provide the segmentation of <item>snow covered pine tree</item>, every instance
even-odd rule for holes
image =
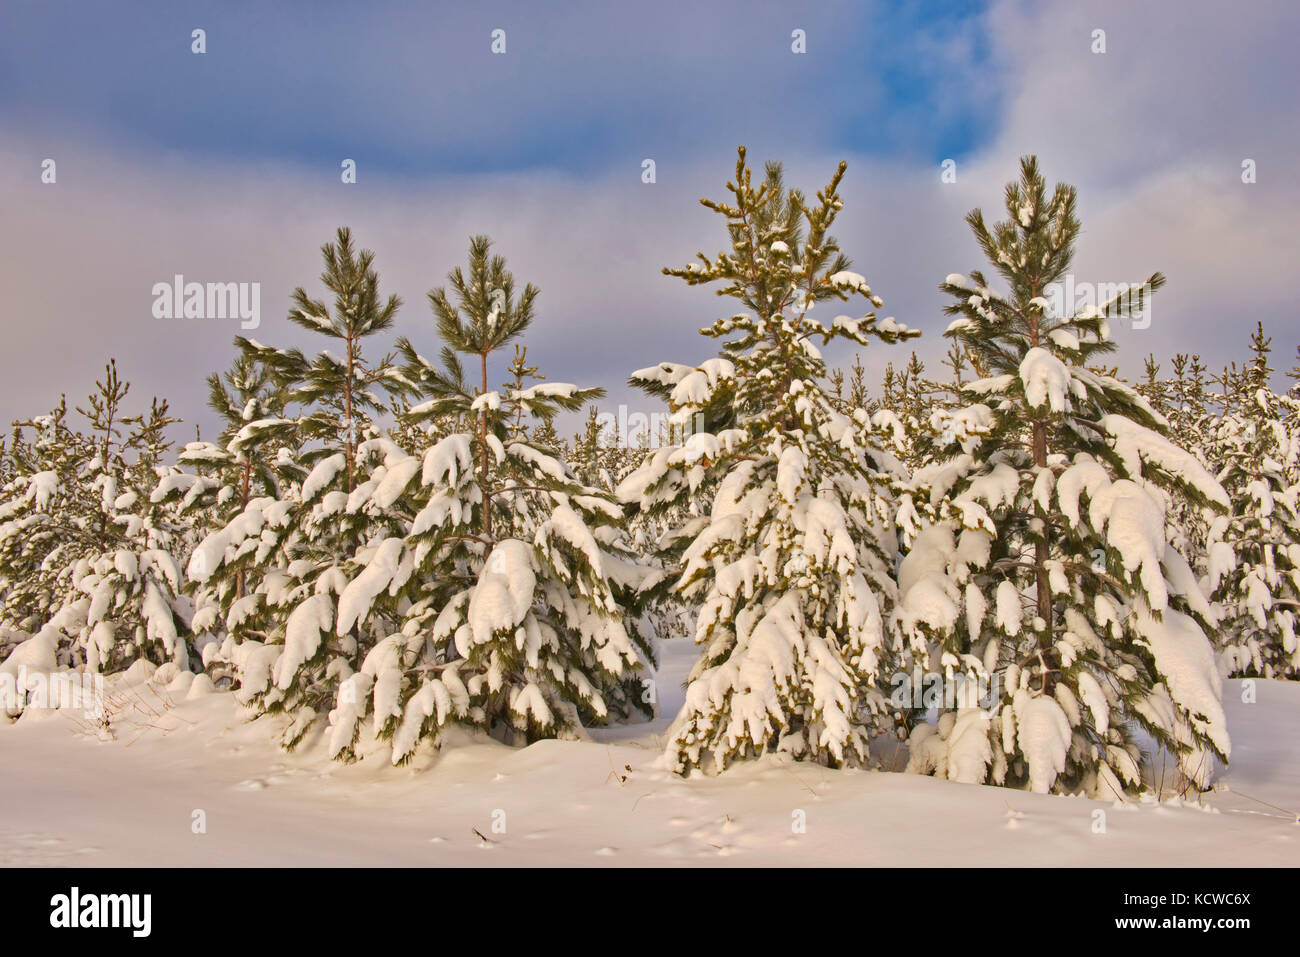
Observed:
[[[899,512],[914,543],[899,572],[899,619],[907,630],[932,642],[932,661],[950,681],[960,674],[1001,682],[998,698],[987,710],[968,699],[944,703],[938,726],[920,725],[911,736],[911,769],[967,782],[1004,784],[1111,798],[1141,785],[1138,725],[1176,756],[1185,779],[1202,787],[1229,750],[1219,679],[1205,630],[1215,618],[1184,557],[1170,544],[1167,513],[1171,496],[1184,495],[1201,507],[1225,510],[1226,493],[1194,457],[1167,439],[1165,423],[1136,391],[1087,364],[1113,350],[1107,316],[1122,316],[1127,299],[1072,315],[1055,316],[1047,295],[1070,267],[1078,226],[1075,189],[1061,184],[1049,196],[1035,158],[1024,158],[1020,178],[1005,190],[1010,220],[988,228],[979,209],[966,217],[982,250],[1009,287],[1007,295],[992,289],[981,273],[948,276],[941,288],[957,300],[945,310],[956,317],[945,332],[985,364],[990,374],[963,387],[972,404],[935,413],[935,461],[916,475],[920,506],[934,521],[919,526],[908,501]],[[1155,273],[1143,295],[1164,284]]]
[[[891,560],[895,545],[887,469],[895,463],[873,447],[866,413],[851,417],[837,411],[815,341],[893,342],[916,334],[889,318],[838,316],[824,324],[810,314],[815,304],[860,295],[876,308],[882,304],[827,233],[842,205],[837,191],[846,166],[842,163],[814,204],[783,184],[780,165],[771,163],[756,187],[740,147],[731,202],[701,202],[725,218],[732,249],[666,273],[694,285],[721,281],[719,293],[738,300],[748,311],[717,320],[701,333],[723,341],[721,355],[694,366],[665,363],[634,373],[630,382],[669,402],[675,425],[686,431],[685,443],[659,448],[619,487],[622,499],[651,516],[677,508],[693,517],[664,537],[662,555],[677,576],[672,586],[685,601],[700,603],[695,635],[704,652],[691,673],[683,710],[669,731],[668,766],[683,773],[710,758],[719,771],[732,760],[775,750],[833,765],[866,761],[872,716],[884,710],[884,697],[872,687],[889,648],[885,622],[894,594]]]
[[[652,658],[648,640],[624,626],[646,571],[635,564],[622,531],[623,511],[606,493],[577,482],[557,457],[530,439],[530,422],[549,423],[560,410],[574,411],[603,391],[547,381],[522,389],[522,373],[536,377],[518,355],[514,385],[504,393],[488,389],[489,357],[529,329],[539,291],[530,284],[518,291],[502,257],[492,255],[487,237],[471,240],[468,275],[458,268],[449,273],[450,293],[441,287],[428,294],[443,344],[440,368],[402,338],[406,378],[425,399],[407,412],[406,435],[421,422],[458,422],[468,428],[436,439],[421,455],[409,455],[389,442],[385,461],[366,485],[372,507],[402,518],[402,532],[377,544],[376,557],[340,599],[339,628],[354,617],[352,591],[363,607],[385,591],[400,601],[401,626],[373,647],[360,668],[340,689],[332,719],[330,751],[344,756],[355,749],[362,717],[373,716],[373,734],[391,741],[393,763],[409,760],[421,739],[435,739],[448,724],[464,724],[509,741],[577,734],[582,724],[650,710],[639,671]],[[460,355],[477,359],[478,382],[468,381]]]
[[[1163,401],[1165,408],[1156,407],[1169,421],[1170,437],[1176,444],[1192,453],[1210,472],[1218,474],[1222,461],[1217,439],[1219,418],[1209,406],[1209,397],[1206,387],[1206,369],[1198,355],[1176,354],[1170,362],[1174,377],[1163,382],[1158,398]],[[1180,496],[1171,502],[1168,516],[1171,529],[1171,540],[1188,561],[1199,578],[1207,575],[1211,528],[1225,520],[1222,516],[1199,507]]]
[[[1232,676],[1261,676],[1271,678],[1300,678],[1300,645],[1297,641],[1297,610],[1300,606],[1300,488],[1295,481],[1300,459],[1300,433],[1296,433],[1300,401],[1273,393],[1270,383],[1272,372],[1268,359],[1271,343],[1260,324],[1252,338],[1253,360],[1243,371],[1239,400],[1217,423],[1217,446],[1225,461],[1219,478],[1229,492],[1233,505],[1231,516],[1222,523],[1225,540],[1212,543],[1210,573],[1214,600],[1222,605],[1221,645],[1225,670]]]
[[[381,543],[401,526],[398,519],[368,506],[373,487],[362,482],[364,459],[376,449],[367,442],[378,437],[370,415],[383,410],[376,390],[398,393],[408,386],[390,355],[368,362],[363,352],[364,340],[391,327],[401,300],[394,295],[382,300],[372,250],[355,250],[350,230],[341,227],[334,242],[323,245],[323,283],[334,296],[333,308],[297,288],[288,318],[297,325],[343,344],[343,357],[326,350],[309,360],[301,351],[278,349],[245,339],[236,340],[246,357],[270,370],[281,402],[300,406],[290,423],[278,415],[256,419],[240,430],[244,444],[274,441],[302,452],[286,461],[277,452],[277,466],[291,475],[299,463],[313,466],[302,482],[266,489],[274,494],[254,496],[228,524],[205,537],[189,558],[188,576],[230,605],[223,609],[226,634],[219,656],[237,669],[239,698],[262,712],[291,716],[281,741],[294,747],[315,723],[374,646],[397,627],[394,609],[353,600],[376,576],[365,571],[385,558]]]
[[[188,554],[202,556],[191,565],[187,588],[195,607],[192,624],[194,646],[210,676],[217,683],[233,676],[230,658],[235,642],[228,642],[227,620],[243,623],[242,614],[252,604],[242,600],[257,592],[265,573],[271,569],[258,537],[243,538],[236,553],[222,556],[217,568],[206,568],[206,560],[217,557],[210,545],[222,538],[221,532],[243,515],[254,500],[275,501],[293,485],[302,482],[307,471],[296,462],[298,432],[296,423],[285,416],[286,390],[263,362],[242,351],[227,372],[210,374],[208,407],[217,414],[224,425],[216,443],[197,440],[186,445],[178,457],[179,465],[193,468],[193,473],[176,469],[161,479],[150,500],[172,504],[190,539]],[[206,540],[209,547],[199,551],[197,547]]]
[[[109,674],[140,660],[189,669],[188,605],[180,596],[182,582],[179,564],[173,556],[176,530],[161,507],[149,501],[166,448],[165,429],[171,423],[166,402],[154,399],[148,413],[128,417],[122,407],[130,388],[111,360],[85,407],[76,409],[91,425],[86,435],[68,425],[66,404],[25,424],[36,433],[29,442],[16,430],[12,452],[16,473],[0,492],[0,624],[11,630],[35,633],[12,653],[33,668],[75,667]]]

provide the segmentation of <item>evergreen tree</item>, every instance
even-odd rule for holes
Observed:
[[[877,308],[881,304],[828,232],[842,206],[838,191],[845,164],[810,204],[798,190],[786,189],[779,164],[770,163],[757,186],[741,147],[729,201],[701,203],[724,218],[731,249],[667,273],[694,285],[721,283],[719,294],[735,300],[744,310],[717,320],[702,334],[722,341],[721,354],[694,367],[666,363],[634,373],[632,383],[667,401],[686,441],[658,449],[620,486],[621,497],[652,518],[676,510],[691,517],[665,534],[659,557],[672,572],[664,579],[682,599],[698,608],[695,639],[704,649],[690,676],[684,708],[669,731],[668,762],[681,773],[710,759],[718,770],[738,758],[775,750],[831,764],[865,762],[869,732],[885,702],[874,686],[892,643],[883,622],[892,598],[889,478],[885,458],[873,446],[865,410],[850,418],[835,408],[819,346],[841,338],[864,347],[875,338],[890,343],[914,334],[890,318],[838,316],[824,323],[812,316],[813,306],[860,296]]]
[[[178,457],[178,464],[194,471],[173,470],[159,482],[151,501],[171,504],[185,528],[190,579],[187,590],[194,602],[193,639],[204,665],[217,681],[231,677],[230,659],[234,643],[228,643],[227,615],[233,610],[237,616],[249,605],[243,600],[256,592],[268,568],[259,549],[248,547],[223,559],[216,569],[202,568],[211,551],[197,549],[203,541],[243,515],[253,501],[275,502],[295,483],[300,483],[307,473],[297,462],[298,433],[296,421],[286,417],[286,389],[263,362],[247,352],[240,352],[229,370],[208,376],[208,407],[218,416],[222,426],[216,442],[195,441],[187,444]]]
[[[1170,409],[1170,388],[1168,383],[1159,376],[1161,365],[1156,362],[1153,354],[1148,354],[1144,361],[1143,381],[1137,386],[1138,393],[1142,395],[1156,412],[1167,419]]]
[[[1202,452],[1198,445],[1204,433],[1207,418],[1211,413],[1207,385],[1207,370],[1199,355],[1180,354],[1174,356],[1171,363],[1174,374],[1173,380],[1168,383],[1167,392],[1170,407],[1168,415],[1172,437],[1181,445],[1193,451]],[[1209,465],[1209,459],[1202,454],[1203,464]]]
[[[515,342],[513,359],[508,367],[510,378],[503,386],[504,393],[521,392],[526,388],[526,383],[531,380],[545,381],[545,376],[539,373],[538,367],[527,364],[527,348]],[[510,439],[527,439],[532,428],[532,423],[521,406],[516,412],[515,416],[509,427]]]
[[[965,781],[1112,796],[1140,786],[1138,725],[1177,756],[1187,780],[1203,786],[1209,780],[1213,757],[1226,758],[1229,748],[1218,680],[1205,630],[1215,618],[1184,557],[1168,541],[1169,499],[1184,495],[1199,508],[1225,509],[1226,494],[1193,456],[1168,440],[1166,423],[1142,396],[1094,364],[1115,349],[1107,318],[1123,313],[1122,299],[1075,315],[1055,316],[1046,294],[1070,267],[1078,231],[1075,189],[1061,184],[1049,195],[1035,158],[1023,159],[1020,180],[1006,187],[1008,220],[989,227],[978,209],[966,217],[981,249],[1009,289],[996,292],[981,272],[949,275],[941,288],[954,298],[947,335],[980,359],[990,374],[963,387],[968,405],[940,413],[933,463],[917,475],[918,506],[932,521],[913,528],[915,542],[900,570],[899,620],[908,632],[931,642],[931,668],[983,680],[1000,690],[991,709],[977,707],[968,699],[945,704],[937,724],[913,732],[911,769]],[[1165,281],[1157,272],[1147,282],[1148,295]]]
[[[897,445],[906,465],[912,470],[922,463],[922,436],[928,431],[930,415],[935,407],[934,393],[938,390],[937,384],[925,378],[925,366],[914,351],[902,372],[897,375],[891,384],[889,404],[885,407],[897,417],[899,425]]]
[[[309,447],[304,462],[315,462],[335,454],[343,455],[343,466],[337,471],[346,491],[352,490],[355,477],[357,445],[374,433],[371,416],[385,410],[375,388],[395,394],[405,388],[390,354],[372,365],[363,353],[365,339],[390,329],[402,300],[394,294],[383,300],[379,292],[379,278],[374,266],[375,253],[369,249],[355,250],[350,228],[340,227],[335,242],[321,246],[325,267],[320,280],[333,297],[333,310],[321,299],[312,299],[302,286],[296,289],[288,319],[303,328],[342,343],[342,358],[325,349],[310,361],[300,350],[278,350],[240,337],[235,341],[248,356],[271,369],[289,402],[301,404],[303,411],[295,421],[300,441]]]
[[[190,661],[188,607],[180,598],[182,578],[174,552],[176,530],[151,497],[167,447],[166,428],[174,423],[165,401],[154,399],[147,414],[127,415],[124,406],[130,388],[111,361],[84,406],[75,409],[88,423],[84,434],[71,427],[65,400],[48,415],[16,424],[12,450],[14,475],[0,491],[0,622],[43,646],[42,659],[99,672],[115,672],[141,660],[188,669]]]
[[[1217,443],[1219,417],[1212,407],[1207,389],[1207,370],[1199,355],[1176,354],[1171,361],[1173,377],[1162,382],[1164,410],[1170,429],[1170,437],[1176,444],[1192,453],[1203,466],[1213,474],[1217,474],[1222,465],[1222,455]],[[1213,515],[1183,497],[1170,501],[1171,542],[1187,559],[1199,577],[1204,577],[1208,570],[1208,551]]]
[[[1297,356],[1296,363],[1286,374],[1288,378],[1292,379],[1294,383],[1288,391],[1288,395],[1294,398],[1300,398],[1300,346],[1297,346]]]
[[[631,450],[618,446],[616,437],[600,423],[600,412],[594,405],[589,408],[582,433],[574,436],[568,461],[575,474],[585,483],[611,491],[633,468]]]
[[[425,400],[411,409],[407,419],[449,418],[470,427],[435,441],[418,457],[391,451],[382,471],[372,477],[371,505],[402,516],[399,532],[385,540],[339,600],[339,630],[377,601],[399,608],[401,619],[341,687],[331,716],[330,753],[346,758],[356,753],[363,717],[372,716],[374,734],[390,742],[393,762],[408,760],[420,740],[436,738],[447,724],[462,723],[510,741],[576,733],[581,725],[648,710],[639,671],[652,657],[647,639],[625,627],[643,572],[632,561],[621,532],[622,509],[604,492],[577,482],[553,454],[529,439],[537,427],[601,394],[601,390],[547,382],[520,388],[526,378],[541,378],[519,350],[511,367],[514,379],[505,393],[488,389],[488,363],[493,354],[523,334],[532,323],[538,290],[530,284],[518,291],[503,257],[492,255],[487,237],[471,240],[468,271],[457,268],[429,297],[443,344],[440,366],[421,356],[406,338],[399,341],[407,378]],[[477,359],[478,382],[467,378],[461,355]]]
[[[855,354],[854,362],[849,371],[847,393],[848,414],[852,414],[857,409],[872,411],[871,400],[866,382],[866,370],[862,363],[860,354]]]
[[[1300,606],[1300,488],[1295,481],[1295,467],[1300,455],[1300,436],[1295,429],[1297,401],[1272,393],[1271,343],[1260,323],[1251,340],[1252,359],[1241,372],[1241,406],[1222,416],[1217,437],[1224,461],[1219,477],[1232,500],[1232,510],[1223,532],[1223,541],[1212,545],[1210,574],[1215,599],[1224,609],[1220,641],[1226,670],[1231,676],[1300,677],[1300,649],[1296,639],[1297,610]]]
[[[320,280],[333,295],[333,308],[297,288],[288,317],[295,324],[343,344],[341,357],[326,349],[310,360],[298,349],[279,349],[241,338],[235,340],[247,359],[269,370],[277,402],[298,406],[297,414],[257,419],[240,430],[248,441],[277,441],[289,452],[277,465],[307,477],[253,498],[228,523],[205,537],[191,555],[187,570],[194,582],[221,592],[226,636],[219,655],[236,671],[239,698],[260,712],[290,715],[282,742],[294,747],[335,701],[341,684],[358,669],[374,646],[398,627],[396,611],[382,604],[355,616],[335,632],[330,626],[350,584],[381,557],[378,544],[400,529],[400,518],[369,503],[382,474],[373,473],[371,458],[389,457],[401,447],[381,436],[372,416],[385,410],[378,391],[399,394],[412,388],[390,354],[373,363],[364,355],[365,340],[391,327],[401,299],[381,296],[372,250],[355,250],[350,230],[340,227],[335,241],[321,247],[325,268]],[[257,565],[259,581],[248,580],[241,595],[220,584]]]

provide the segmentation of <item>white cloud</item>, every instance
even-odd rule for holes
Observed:
[[[658,184],[641,184],[639,151],[593,175],[540,172],[426,177],[383,177],[362,165],[357,186],[341,185],[333,161],[314,166],[203,160],[187,153],[145,154],[105,140],[62,141],[57,186],[38,183],[45,141],[9,128],[0,139],[0,203],[7,215],[0,251],[7,265],[5,348],[0,355],[0,415],[7,419],[41,412],[64,390],[79,399],[111,354],[135,384],[138,402],[158,391],[188,420],[202,419],[203,377],[228,363],[237,323],[152,320],[150,287],[180,271],[189,279],[261,281],[264,342],[309,344],[282,319],[294,285],[317,288],[320,246],[343,223],[376,252],[384,289],[404,296],[400,331],[434,349],[425,292],[462,261],[470,233],[490,233],[519,278],[542,288],[539,322],[527,340],[531,356],[551,378],[610,387],[611,400],[648,404],[622,387],[628,371],[662,359],[687,361],[707,355],[714,343],[695,334],[725,308],[716,298],[658,273],[724,241],[719,222],[694,201],[721,193],[735,156],[676,142],[659,157]],[[1287,169],[1298,143],[1289,105],[1290,51],[1278,38],[1293,35],[1297,17],[1287,6],[1216,7],[1211,14],[1178,5],[1076,9],[1006,2],[987,13],[993,63],[976,62],[967,43],[940,32],[931,48],[971,73],[971,84],[999,84],[1006,110],[986,147],[959,162],[956,185],[941,184],[936,163],[849,156],[845,211],[836,234],[886,302],[884,311],[927,333],[917,347],[935,373],[945,348],[938,283],[946,273],[984,266],[961,217],[976,204],[995,217],[1020,153],[1039,152],[1049,177],[1078,185],[1084,223],[1076,274],[1095,281],[1128,281],[1161,269],[1170,279],[1148,331],[1119,330],[1122,368],[1135,374],[1145,353],[1200,350],[1211,366],[1244,352],[1247,327],[1262,317],[1284,368],[1300,335],[1288,307],[1289,256],[1300,197]],[[814,135],[798,137],[784,153],[790,182],[813,192],[842,156],[817,148]],[[864,356],[872,373],[906,361],[906,350],[881,347]],[[1248,155],[1259,163],[1259,183],[1242,185],[1238,165]],[[1099,57],[1087,51],[1093,27],[1107,29],[1108,53]]]

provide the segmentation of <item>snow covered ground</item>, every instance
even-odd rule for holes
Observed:
[[[1295,865],[1300,862],[1300,684],[1258,681],[1258,703],[1241,703],[1240,681],[1224,683],[1234,759],[1218,790],[1199,801],[1117,805],[883,772],[835,771],[775,758],[738,766],[721,777],[679,778],[654,767],[667,723],[682,700],[679,685],[696,649],[685,640],[667,643],[659,683],[663,719],[597,733],[594,741],[545,741],[522,750],[473,741],[450,743],[436,755],[425,748],[408,768],[393,768],[379,755],[347,767],[329,762],[319,733],[291,755],[273,745],[273,721],[247,722],[228,693],[186,698],[183,688],[109,687],[114,731],[110,740],[98,739],[77,712],[33,713],[0,730],[0,865],[53,865],[836,865]],[[207,830],[195,834],[196,810]]]

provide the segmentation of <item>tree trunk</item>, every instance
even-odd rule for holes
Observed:
[[[344,391],[346,429],[345,448],[346,472],[345,480],[346,484],[346,489],[350,494],[352,490],[352,476],[355,456],[352,390],[353,386],[355,355],[354,340],[350,333],[347,338],[347,381]]]
[[[1039,640],[1041,653],[1048,654],[1052,649],[1052,596],[1047,566],[1050,556],[1050,549],[1046,537],[1049,526],[1048,515],[1041,505],[1035,503],[1035,517],[1041,526],[1040,537],[1035,546],[1036,607],[1038,616],[1045,622],[1046,632]],[[1034,464],[1039,470],[1047,467],[1047,420],[1037,417],[1032,423],[1032,451]],[[1040,346],[1040,331],[1037,311],[1031,309],[1029,316],[1029,328],[1031,347]],[[1034,282],[1031,286],[1032,298],[1038,297],[1040,293],[1039,285]],[[1047,676],[1043,675],[1043,689],[1048,687]]]
[[[490,538],[492,533],[491,499],[489,491],[489,460],[487,442],[487,410],[485,406],[480,412],[480,477],[479,482],[483,513],[482,528],[485,537]],[[488,391],[487,368],[487,353],[483,351],[480,355],[481,363],[481,395]]]
[[[240,497],[241,512],[246,508],[250,497],[251,477],[251,460],[244,462],[241,478]],[[246,579],[246,570],[242,569],[236,575],[236,599],[245,597]]]

